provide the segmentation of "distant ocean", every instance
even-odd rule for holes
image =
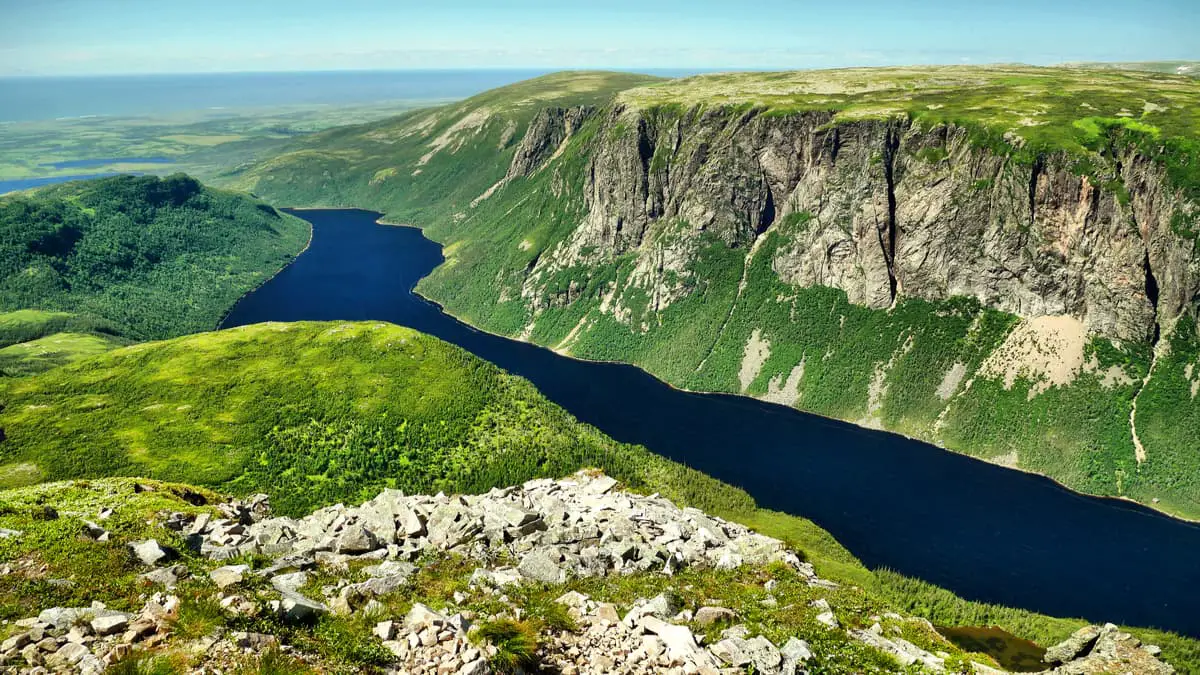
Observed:
[[[457,99],[549,72],[542,70],[433,70],[427,71],[340,71],[297,73],[241,73],[76,77],[0,77],[0,122],[29,121],[95,116],[148,116],[207,109],[264,107],[303,104],[343,104],[412,99]],[[661,71],[653,74],[676,76],[686,73]]]

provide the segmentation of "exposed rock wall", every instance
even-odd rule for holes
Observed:
[[[844,290],[853,303],[885,309],[901,295],[936,300],[954,296],[973,296],[988,306],[1024,317],[1067,315],[1083,320],[1091,333],[1126,341],[1153,342],[1163,326],[1198,307],[1200,274],[1195,241],[1174,232],[1171,218],[1200,211],[1168,182],[1165,170],[1131,147],[1094,157],[1090,179],[1066,153],[1040,155],[1029,161],[994,153],[971,140],[969,130],[951,125],[925,129],[903,120],[834,121],[828,112],[779,115],[717,109],[687,111],[614,109],[606,113],[584,181],[587,215],[569,239],[539,259],[524,293],[530,299],[540,296],[540,279],[553,270],[603,261],[627,253],[655,257],[645,265],[684,273],[689,257],[688,234],[713,233],[731,247],[749,247],[764,231],[795,213],[809,217],[772,261],[781,279],[800,286],[826,285]],[[530,129],[541,137],[512,169],[526,172],[558,135],[544,133],[562,113],[546,113]],[[684,228],[684,237],[664,252],[656,237],[669,223]],[[652,287],[662,275],[644,275],[651,295],[678,293],[678,289]]]
[[[596,109],[592,106],[577,106],[567,108],[559,107],[543,108],[535,115],[515,153],[509,169],[505,177],[505,181],[530,175],[551,158],[585,121],[595,115]]]

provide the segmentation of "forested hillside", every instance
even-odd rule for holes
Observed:
[[[268,278],[302,250],[309,235],[308,224],[243,195],[205,188],[197,180],[181,174],[165,178],[124,176],[66,184],[31,193],[0,198],[0,311],[36,309],[71,313],[110,326],[111,331],[138,340],[170,337],[214,328],[236,299]]]

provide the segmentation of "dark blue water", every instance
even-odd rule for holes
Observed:
[[[675,390],[634,367],[576,361],[538,347],[479,332],[451,318],[411,292],[418,280],[443,261],[439,247],[415,229],[375,225],[375,214],[361,211],[300,211],[314,226],[313,244],[296,262],[232,309],[225,327],[274,320],[386,320],[443,338],[532,381],[551,400],[620,441],[636,443],[749,491],[764,507],[804,516],[824,527],[871,568],[886,567],[948,588],[968,598],[1027,608],[1049,614],[1164,628],[1200,637],[1200,528],[1132,504],[1077,495],[1045,479],[981,462],[925,444],[742,397],[693,394]]]
[[[173,159],[162,157],[124,157],[118,158],[84,159],[44,163],[39,166],[57,169],[80,168],[92,168],[105,166],[118,163],[163,164],[175,163]]]
[[[0,180],[0,195],[42,186],[77,180],[82,180],[108,177],[125,174],[110,172],[105,173],[98,173],[63,176],[31,178],[24,179]],[[127,175],[143,175],[139,172],[126,172]]]

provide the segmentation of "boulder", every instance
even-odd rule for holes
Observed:
[[[530,552],[523,558],[517,568],[521,575],[528,579],[548,583],[564,583],[567,578],[567,573],[560,565],[561,557],[557,550],[551,547],[541,547]]]
[[[86,658],[91,656],[91,653],[86,646],[77,643],[69,642],[62,646],[54,653],[53,658],[47,658],[47,663],[58,663],[67,666],[72,666],[81,662]]]
[[[281,592],[287,591],[294,592],[305,585],[308,581],[308,574],[303,571],[277,575],[271,578],[271,583],[274,588]]]
[[[699,649],[695,637],[687,627],[671,624],[653,616],[645,616],[640,623],[643,630],[658,636],[666,646],[668,656],[672,659],[682,662],[691,662],[697,665],[717,665],[711,656]]]
[[[446,617],[421,603],[414,603],[414,604],[405,618],[404,625],[411,631],[417,632],[432,626],[442,626],[446,621]]]
[[[157,541],[153,539],[143,541],[130,543],[129,546],[135,556],[141,563],[147,566],[154,566],[166,560],[170,557],[168,550],[164,549]]]
[[[281,594],[283,598],[279,605],[280,618],[289,624],[304,624],[312,622],[321,615],[329,613],[329,608],[321,603],[310,599],[296,592],[285,592]]]
[[[735,668],[744,668],[752,663],[752,659],[746,648],[746,640],[736,637],[730,637],[722,640],[713,645],[710,651],[727,664]]]
[[[1063,664],[1075,659],[1089,651],[1101,634],[1102,630],[1100,626],[1090,625],[1079,629],[1066,640],[1049,648],[1044,655],[1044,661],[1049,664]]]
[[[783,661],[783,668],[784,672],[790,675],[798,669],[799,665],[813,658],[813,654],[807,642],[791,636],[780,650]]]
[[[42,611],[37,618],[40,623],[51,626],[57,629],[67,630],[74,624],[86,618],[94,618],[96,611],[90,608],[72,608],[54,607]]]
[[[249,571],[249,565],[232,565],[220,567],[210,571],[209,576],[219,589],[223,590],[229,587],[240,583],[244,581]]]
[[[105,636],[125,631],[129,624],[129,619],[125,614],[113,614],[98,616],[90,622],[91,629],[98,635]]]
[[[398,535],[402,533],[409,538],[413,538],[425,535],[426,531],[426,526],[424,517],[412,510],[405,508],[397,512],[397,523]]]
[[[464,665],[457,671],[456,675],[489,675],[492,671],[487,660],[481,657]]]
[[[380,548],[381,544],[375,534],[362,525],[351,525],[339,535],[334,546],[335,552],[348,555],[354,555],[368,552]]]
[[[744,642],[743,649],[754,665],[756,673],[760,673],[764,675],[772,675],[780,672],[780,667],[782,663],[782,656],[779,649],[763,636],[757,636]]]
[[[90,521],[84,521],[83,526],[83,531],[84,535],[98,542],[107,542],[110,538],[109,532],[97,524]]]
[[[383,641],[388,641],[392,639],[396,633],[395,626],[393,621],[388,620],[377,623],[372,632],[376,636]]]
[[[720,622],[726,621],[731,622],[736,618],[736,614],[731,610],[721,607],[704,606],[697,610],[694,617],[694,621],[701,626],[708,626]]]
[[[175,565],[171,567],[157,568],[142,574],[138,577],[148,583],[163,586],[168,589],[173,589],[178,585],[179,581],[189,576],[190,572],[185,565]]]
[[[416,566],[408,562],[392,560],[387,560],[377,565],[373,565],[363,568],[363,572],[372,577],[388,578],[393,577],[402,577],[406,580],[416,573]]]

